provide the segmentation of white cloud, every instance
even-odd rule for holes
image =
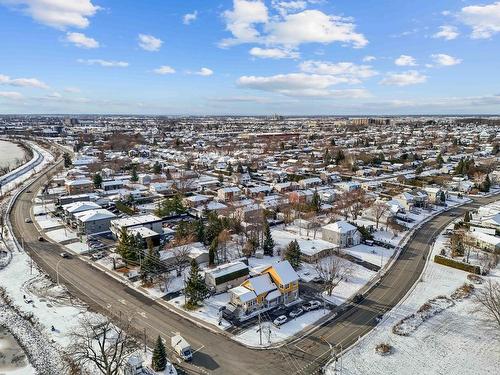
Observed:
[[[266,27],[268,34],[266,38],[267,43],[278,44],[289,46],[296,46],[305,43],[326,43],[340,42],[352,45],[357,48],[364,47],[368,42],[363,35],[355,32],[355,24],[349,19],[337,16],[328,15],[318,10],[306,10],[299,13],[285,15],[282,21],[274,22],[269,23]]]
[[[458,15],[458,17],[461,21],[472,28],[472,32],[471,37],[474,39],[482,39],[489,38],[500,31],[500,1],[499,1],[486,5],[474,5],[463,7]]]
[[[12,100],[18,100],[23,98],[23,96],[21,93],[12,91],[0,91],[0,98],[4,98]]]
[[[347,83],[360,83],[361,80],[369,78],[378,74],[377,72],[373,70],[371,66],[365,65],[359,65],[349,62],[345,62],[333,63],[329,62],[308,60],[303,62],[299,65],[301,71],[308,73],[336,76],[345,78]]]
[[[331,86],[342,83],[348,83],[350,79],[330,75],[326,75],[299,73],[292,73],[290,74],[280,74],[272,76],[243,76],[238,79],[237,84],[241,87],[255,89],[263,91],[278,93],[289,96],[325,97],[334,95],[339,96],[342,91],[345,94],[350,93],[351,97],[354,96],[358,97],[368,95],[365,89],[336,90],[335,94],[330,88]]]
[[[162,40],[151,35],[143,34],[139,34],[138,36],[139,42],[139,46],[143,49],[147,51],[154,52],[159,51],[163,42]]]
[[[260,35],[259,31],[255,27],[256,24],[268,22],[268,10],[265,4],[260,0],[233,0],[233,10],[228,10],[223,13],[223,16],[226,22],[226,29],[232,33],[234,39],[227,39],[221,42],[221,46],[226,47],[233,44],[255,42],[259,39]]]
[[[451,66],[459,64],[463,61],[462,60],[446,54],[432,54],[431,57],[435,63],[441,66]]]
[[[154,70],[154,73],[162,75],[170,74],[174,74],[176,72],[175,69],[167,65],[164,65]]]
[[[417,66],[416,61],[414,57],[407,55],[401,55],[396,59],[395,59],[394,63],[399,66]]]
[[[185,25],[189,25],[190,24],[197,19],[198,12],[196,10],[192,13],[189,13],[184,15],[183,18],[183,22]]]
[[[0,3],[19,9],[24,13],[30,16],[38,22],[59,29],[66,29],[67,27],[86,28],[89,24],[89,17],[93,16],[101,8],[93,4],[91,0],[0,0]]]
[[[210,69],[205,67],[203,67],[198,71],[193,73],[193,74],[203,76],[210,76],[214,74],[213,70]]]
[[[77,47],[90,49],[99,47],[99,42],[92,38],[86,36],[85,34],[77,32],[68,32],[66,35],[66,40],[72,43]]]
[[[417,71],[411,70],[406,72],[400,73],[388,73],[384,79],[380,81],[380,84],[385,85],[405,86],[423,83],[427,81],[427,76],[423,75]]]
[[[256,43],[274,46],[284,46],[288,48],[293,48],[305,43],[327,43],[339,42],[352,45],[357,48],[365,46],[368,42],[363,34],[355,32],[355,25],[350,18],[347,18],[326,14],[318,10],[306,10],[296,13],[284,13],[280,15],[269,17],[268,9],[262,0],[233,0],[233,10],[228,10],[223,13],[226,24],[226,29],[232,33],[233,38],[223,40],[220,44],[221,48],[237,44],[246,43]]]
[[[44,89],[48,89],[49,87],[47,84],[35,78],[10,78],[9,76],[0,74],[0,85],[7,85],[21,87],[28,87]]]
[[[77,87],[68,87],[64,89],[65,92],[70,93],[79,93],[82,91]]]
[[[273,7],[278,10],[278,11],[281,15],[285,15],[290,12],[295,12],[306,9],[307,7],[307,2],[305,1],[300,0],[292,1],[283,1],[273,0],[272,3]]]
[[[296,59],[300,57],[300,55],[298,52],[290,50],[277,48],[266,48],[254,47],[248,52],[253,56],[260,58],[281,59],[289,58]]]
[[[129,67],[129,62],[119,61],[105,60],[99,59],[78,59],[77,62],[88,65],[99,65],[105,67]]]
[[[369,56],[365,56],[362,60],[364,62],[371,62],[376,60],[376,57],[368,55]]]
[[[432,38],[441,38],[447,40],[451,40],[456,39],[459,35],[458,29],[454,26],[446,25],[444,25],[439,27],[440,31],[434,34]]]

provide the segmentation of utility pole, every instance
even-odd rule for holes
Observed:
[[[260,310],[258,316],[259,330],[259,334],[260,344],[262,347],[262,332],[261,319],[261,315]]]
[[[147,350],[146,335],[146,327],[144,327],[144,351],[146,354]]]

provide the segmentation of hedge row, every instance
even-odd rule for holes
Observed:
[[[481,271],[479,266],[477,266],[469,264],[439,255],[435,255],[434,260],[434,262],[447,266],[461,270],[467,272],[475,274],[481,274]]]

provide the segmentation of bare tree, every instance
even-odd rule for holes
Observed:
[[[177,276],[181,276],[183,271],[187,266],[189,262],[189,256],[190,250],[189,245],[185,244],[180,246],[175,247],[172,251],[174,257],[174,261],[177,272]]]
[[[123,322],[124,328],[120,328],[114,325],[109,319],[100,317],[95,315],[86,315],[80,321],[79,327],[70,333],[71,343],[68,352],[73,362],[84,368],[96,368],[101,374],[110,375],[118,375],[122,369],[128,355],[139,349],[139,342],[130,334],[131,321]]]
[[[497,323],[499,330],[500,328],[500,283],[489,280],[487,285],[475,294],[475,300],[478,305],[480,310],[483,311],[488,318]]]
[[[349,211],[353,220],[356,220],[361,214],[364,208],[367,207],[368,201],[364,190],[360,189],[356,189],[349,193],[348,201],[349,203]]]
[[[331,296],[334,288],[335,288],[341,280],[347,280],[351,276],[353,271],[352,264],[346,260],[336,256],[332,256],[327,258],[319,260],[315,263],[315,268],[319,275],[323,283],[324,287],[324,291],[327,292],[328,296]]]
[[[374,216],[376,223],[376,227],[378,230],[379,226],[380,220],[385,214],[388,210],[389,209],[388,205],[384,202],[380,201],[378,201],[373,204],[372,208],[372,212]]]

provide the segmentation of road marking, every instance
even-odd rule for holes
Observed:
[[[194,354],[202,350],[205,346],[206,345],[202,345],[201,347],[196,350],[195,350],[191,353]]]

